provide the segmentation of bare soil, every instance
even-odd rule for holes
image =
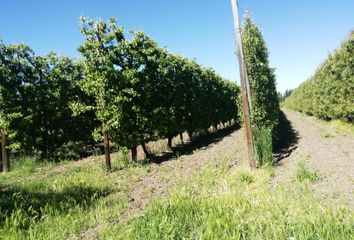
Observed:
[[[302,160],[305,161],[310,171],[313,171],[319,174],[319,180],[311,184],[310,187],[313,191],[317,195],[326,202],[331,203],[347,205],[350,209],[354,209],[354,139],[353,137],[337,131],[324,122],[312,117],[306,116],[300,113],[289,111],[285,111],[286,115],[298,135],[297,147],[288,157],[281,160],[278,165],[273,183],[274,184],[285,181],[294,181],[296,177],[296,171],[298,162]]]

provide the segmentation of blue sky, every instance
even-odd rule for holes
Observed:
[[[171,52],[181,54],[190,58],[194,58],[204,66],[213,68],[224,77],[237,82],[239,78],[235,53],[232,16],[230,0],[134,0],[63,0],[59,1],[49,0],[2,0],[1,4],[0,25],[0,37],[6,44],[13,43],[25,43],[32,47],[37,54],[44,54],[50,51],[55,51],[63,55],[74,57],[80,56],[76,49],[81,44],[83,39],[79,29],[78,19],[80,15],[105,19],[115,17],[118,23],[127,29],[138,30],[143,30],[162,46],[167,46]],[[341,41],[346,39],[350,31],[354,29],[354,0],[348,0],[248,0],[239,0],[241,13],[250,12],[262,31],[270,52],[270,65],[276,68],[278,90],[283,91],[289,88],[294,88],[313,74],[318,65],[325,60],[330,52],[340,46]]]

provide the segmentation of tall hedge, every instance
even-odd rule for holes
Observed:
[[[274,69],[269,67],[268,50],[261,32],[256,24],[252,21],[250,17],[245,17],[242,32],[242,38],[245,61],[250,85],[252,106],[251,119],[252,126],[256,131],[261,128],[269,128],[275,137],[279,122],[279,116],[280,112],[279,103],[276,90],[276,80],[274,72]]]
[[[336,119],[342,120],[350,123],[354,123],[354,32],[351,32],[349,37],[346,41],[342,43],[341,47],[333,52],[324,63],[320,65],[312,77],[302,84],[285,100],[284,105],[285,107],[327,120]]]

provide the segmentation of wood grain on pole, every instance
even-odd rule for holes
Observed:
[[[255,158],[254,153],[253,139],[251,127],[250,116],[250,96],[248,80],[246,66],[244,62],[243,50],[242,45],[241,31],[239,22],[238,5],[237,0],[231,0],[233,14],[234,22],[234,28],[236,41],[238,60],[239,61],[240,75],[241,91],[242,99],[243,113],[245,125],[245,129],[247,142],[249,162],[251,168],[255,168],[256,166]]]

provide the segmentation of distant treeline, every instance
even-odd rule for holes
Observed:
[[[286,89],[284,93],[278,92],[278,98],[279,102],[283,102],[286,98],[290,96],[294,90],[292,89]]]

